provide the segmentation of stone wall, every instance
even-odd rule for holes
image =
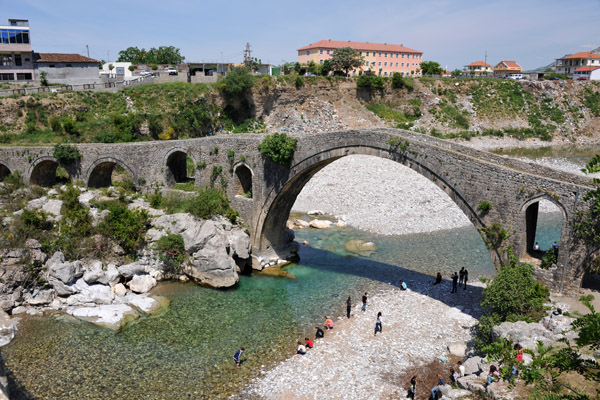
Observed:
[[[197,185],[211,185],[223,188],[247,225],[252,237],[253,254],[261,259],[286,258],[293,250],[285,233],[285,223],[297,195],[315,173],[338,158],[351,154],[363,154],[395,160],[424,175],[448,194],[477,227],[485,227],[497,221],[514,231],[511,241],[518,256],[527,253],[527,232],[526,209],[543,198],[555,203],[563,215],[563,225],[558,264],[551,282],[558,289],[579,286],[585,267],[588,250],[583,243],[571,239],[574,213],[585,206],[581,198],[590,189],[584,178],[536,165],[475,150],[420,134],[392,129],[365,130],[296,135],[298,146],[292,167],[288,170],[261,157],[257,147],[265,136],[258,134],[221,135],[187,140],[116,144],[78,144],[82,157],[79,164],[65,167],[73,179],[97,186],[110,185],[110,173],[114,165],[120,165],[131,174],[136,185],[142,189],[152,184],[170,186],[183,178],[194,178]],[[51,185],[57,165],[50,147],[0,147],[0,164],[11,171],[20,170],[26,182]],[[388,142],[392,136],[409,143],[408,150],[400,155]],[[477,210],[483,200],[492,203],[492,209],[484,215]],[[195,167],[192,176],[187,176],[185,160],[191,158]],[[245,194],[250,184],[251,198]],[[244,176],[251,181],[242,183]]]

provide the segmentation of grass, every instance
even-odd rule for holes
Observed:
[[[398,128],[405,129],[411,128],[407,125],[410,124],[421,116],[420,105],[421,104],[419,99],[413,99],[408,102],[413,107],[410,111],[401,112],[394,110],[389,104],[371,104],[366,106],[367,109],[375,114],[382,119],[389,122],[395,123]]]

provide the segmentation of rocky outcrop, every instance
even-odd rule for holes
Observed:
[[[223,243],[226,238],[220,234],[215,234],[202,248],[193,254],[193,259],[185,268],[186,275],[201,283],[214,287],[228,287],[237,283],[239,279],[236,270],[236,265],[223,246]]]

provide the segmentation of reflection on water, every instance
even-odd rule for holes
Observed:
[[[213,290],[192,284],[166,283],[160,284],[155,293],[171,298],[172,306],[160,316],[142,319],[118,333],[60,316],[31,318],[21,324],[17,339],[1,350],[12,382],[22,391],[16,398],[56,399],[61,398],[116,399],[141,399],[224,398],[241,389],[248,380],[273,363],[294,354],[295,341],[313,332],[315,325],[321,323],[323,315],[340,314],[345,298],[349,295],[356,299],[365,291],[373,291],[385,282],[397,282],[409,270],[432,274],[441,270],[445,275],[466,265],[472,278],[493,275],[493,267],[480,237],[474,227],[441,232],[397,237],[373,235],[347,228],[320,231],[304,230],[297,232],[297,240],[307,240],[311,245],[303,245],[300,253],[301,261],[286,268],[297,278],[289,279],[258,275],[241,278],[238,287],[226,290]],[[375,242],[379,249],[368,258],[347,253],[343,245],[348,239],[362,239]],[[243,358],[247,360],[239,370],[234,367],[232,356],[241,345],[247,348]]]

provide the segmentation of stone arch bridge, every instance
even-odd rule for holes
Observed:
[[[586,178],[472,149],[424,135],[396,129],[370,129],[322,133],[307,133],[296,136],[298,145],[291,168],[282,167],[261,156],[257,148],[265,135],[253,134],[222,135],[188,140],[115,144],[77,144],[82,156],[78,164],[64,166],[71,179],[82,182],[91,187],[109,186],[116,166],[127,172],[137,187],[145,190],[154,184],[168,186],[193,179],[197,185],[213,184],[224,188],[234,208],[238,210],[251,234],[255,266],[288,256],[296,250],[285,230],[287,218],[297,196],[313,175],[328,164],[346,155],[361,154],[387,158],[401,163],[428,178],[448,194],[477,228],[490,226],[495,221],[516,231],[510,239],[518,256],[524,256],[533,249],[539,201],[544,198],[554,203],[561,210],[563,225],[557,269],[544,273],[545,280],[560,291],[578,287],[595,250],[572,238],[575,212],[584,208],[583,195],[591,190]],[[53,147],[0,147],[0,179],[17,170],[27,183],[49,186],[54,183],[59,162],[53,157]],[[477,206],[484,201],[491,202],[492,208],[486,213],[480,213]],[[407,143],[408,148],[399,147],[394,144]]]

